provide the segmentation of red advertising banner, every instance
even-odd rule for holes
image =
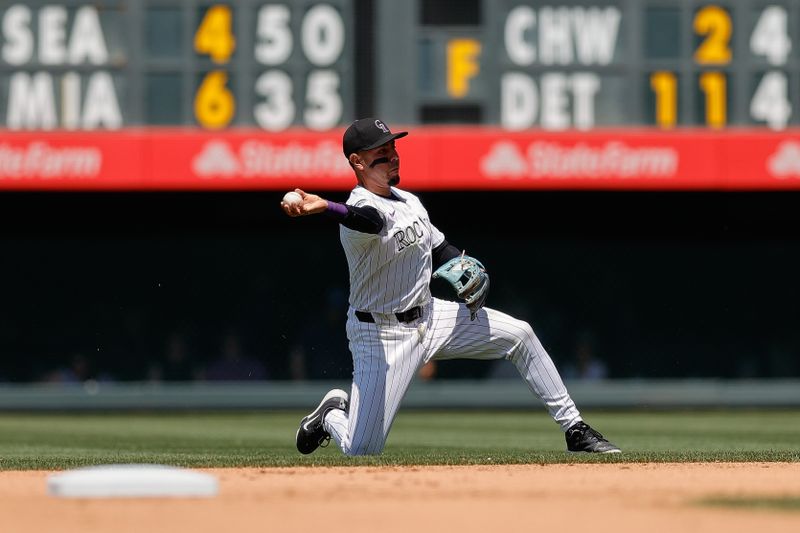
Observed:
[[[0,131],[0,189],[47,190],[97,190],[136,189],[141,183],[141,177],[146,174],[145,166],[146,154],[142,134],[128,130],[114,133],[28,132],[16,132]]]
[[[588,132],[512,132],[484,127],[420,127],[409,127],[410,135],[396,142],[401,159],[402,186],[415,190],[580,190],[800,190],[800,129],[776,133],[759,130],[595,130]],[[287,190],[297,187],[313,190],[350,190],[355,178],[341,151],[342,129],[323,133],[300,130],[270,133],[259,130],[228,130],[218,133],[192,129],[147,129],[93,132],[22,132],[0,131],[0,190]]]

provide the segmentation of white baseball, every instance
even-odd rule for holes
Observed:
[[[301,195],[294,191],[290,191],[285,194],[283,198],[283,202],[289,205],[298,204],[302,202],[302,198]]]

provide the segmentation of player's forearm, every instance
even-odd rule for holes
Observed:
[[[375,234],[380,233],[384,225],[384,221],[377,209],[370,206],[352,206],[335,202],[329,200],[326,211],[327,214],[341,224],[350,229],[364,233]]]
[[[446,239],[442,243],[432,250],[432,264],[434,270],[446,263],[452,258],[460,256],[461,252],[454,246],[448,243]]]

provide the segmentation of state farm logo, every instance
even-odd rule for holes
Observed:
[[[484,174],[491,177],[508,176],[519,177],[528,174],[528,163],[515,144],[508,142],[501,141],[494,144],[491,148],[489,154],[481,160],[481,169]]]
[[[227,178],[241,177],[250,178],[303,177],[326,175],[331,176],[350,176],[351,170],[335,142],[325,140],[312,144],[302,144],[298,142],[291,142],[280,145],[253,139],[245,140],[236,152],[227,141],[216,139],[207,142],[192,160],[192,168],[195,174],[203,178],[213,179],[218,177]]]
[[[590,146],[584,143],[565,146],[556,142],[544,141],[536,141],[529,144],[524,152],[514,143],[507,141],[498,141],[492,145],[488,153],[482,158],[480,163],[482,172],[489,178],[498,179],[509,178],[518,179],[527,177],[537,179],[632,178],[671,178],[677,173],[679,162],[679,152],[671,147],[631,147],[620,141],[609,141],[600,146]]]
[[[55,147],[41,141],[35,141],[21,146],[17,146],[4,143],[0,143],[0,179],[90,179],[99,177],[102,166],[102,151],[95,147],[71,146]]]
[[[783,141],[778,147],[774,153],[767,159],[767,166],[770,173],[778,178],[800,177],[800,142],[794,141]]]
[[[238,158],[232,151],[228,144],[223,141],[215,140],[207,143],[199,154],[193,159],[192,164],[193,171],[200,176],[220,175],[225,176],[231,176],[239,173],[240,169]]]

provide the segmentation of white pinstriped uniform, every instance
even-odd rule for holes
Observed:
[[[379,235],[363,233],[340,226],[340,236],[350,270],[350,308],[348,313],[347,332],[354,363],[354,372],[348,412],[332,409],[323,420],[324,427],[347,455],[377,454],[382,451],[401,401],[419,368],[431,359],[508,359],[513,362],[531,389],[544,403],[550,414],[564,431],[581,418],[552,361],[528,323],[489,308],[483,308],[473,322],[465,304],[432,298],[429,287],[432,270],[431,250],[444,241],[444,235],[431,224],[426,210],[415,195],[396,188],[392,189],[397,199],[386,199],[357,186],[347,201],[348,205],[374,207],[384,216],[385,226]],[[424,311],[421,317],[409,323],[400,323],[393,313],[406,311],[420,305]],[[376,322],[361,322],[354,314],[356,310],[370,312]]]

